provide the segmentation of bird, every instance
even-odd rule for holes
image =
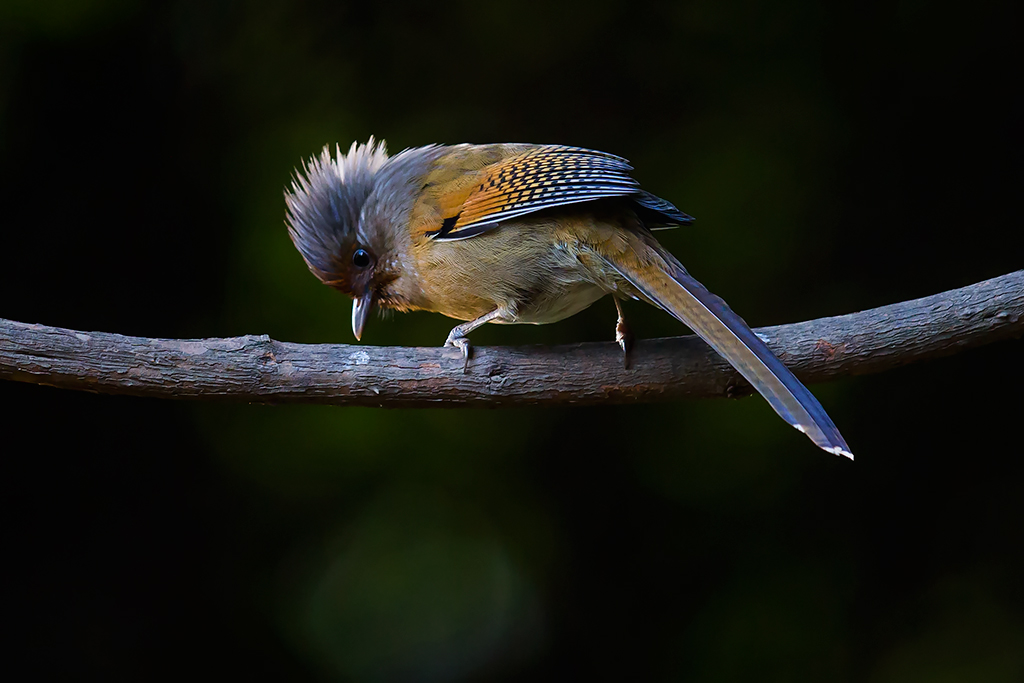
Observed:
[[[623,313],[623,300],[642,300],[677,318],[720,354],[764,397],[779,416],[827,452],[853,458],[851,450],[817,399],[728,305],[691,276],[678,259],[657,241],[653,231],[690,224],[695,220],[668,201],[640,188],[626,159],[609,153],[573,146],[519,143],[428,145],[389,155],[384,141],[371,138],[365,143],[353,143],[347,152],[327,146],[296,169],[285,193],[287,233],[311,272],[325,284],[353,298],[352,332],[359,341],[371,310],[433,311],[463,322],[453,327],[443,345],[461,349],[467,371],[472,349],[467,334],[484,324],[553,323],[578,313],[606,295],[612,295],[618,312],[615,337],[628,361],[633,337]]]

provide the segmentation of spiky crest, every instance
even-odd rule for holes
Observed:
[[[388,160],[385,141],[378,142],[371,136],[366,144],[353,143],[345,155],[337,145],[335,156],[331,155],[329,145],[325,146],[320,155],[311,158],[294,174],[290,190],[285,193],[287,208],[286,222],[290,237],[311,271],[323,282],[342,290],[347,290],[347,266],[357,238],[360,213],[375,184],[375,176]]]

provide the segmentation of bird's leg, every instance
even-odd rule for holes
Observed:
[[[628,369],[629,365],[630,355],[634,342],[634,337],[626,322],[621,302],[618,297],[613,296],[618,316],[616,327],[616,333],[615,337],[616,341],[623,350],[623,367]]]
[[[470,332],[486,323],[499,318],[504,318],[506,311],[500,307],[491,312],[474,320],[466,322],[455,327],[451,330],[444,344],[445,347],[456,347],[461,350],[464,358],[464,373],[468,373],[468,365],[471,350],[470,343],[466,335]]]

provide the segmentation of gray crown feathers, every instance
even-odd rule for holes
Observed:
[[[290,190],[285,192],[287,211],[286,222],[291,239],[314,275],[327,284],[333,284],[344,277],[349,251],[354,243],[362,209],[375,184],[375,176],[388,160],[385,141],[376,142],[372,135],[365,144],[353,143],[345,155],[337,145],[334,158],[327,144],[319,156],[312,157],[294,174]]]

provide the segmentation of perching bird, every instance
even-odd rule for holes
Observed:
[[[818,401],[729,307],[689,275],[677,259],[656,241],[651,230],[692,223],[693,219],[672,204],[645,191],[628,175],[632,168],[625,159],[607,153],[558,145],[510,144],[426,146],[388,157],[384,144],[371,141],[331,156],[329,147],[306,163],[286,194],[288,233],[314,276],[353,298],[352,327],[358,341],[371,308],[434,311],[465,322],[451,330],[444,345],[460,347],[468,364],[470,347],[466,334],[485,323],[550,323],[569,317],[610,293],[619,311],[616,339],[628,354],[631,337],[622,315],[621,299],[639,299],[655,305],[684,323],[719,353],[762,394],[779,415],[827,452],[853,457],[848,446]]]

